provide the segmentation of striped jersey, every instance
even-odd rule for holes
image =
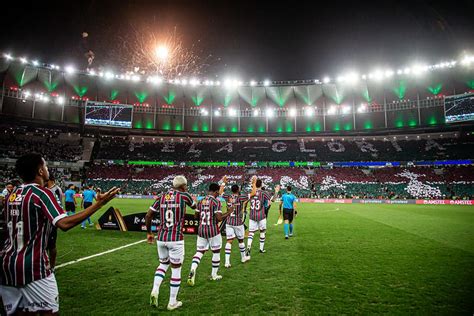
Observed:
[[[63,193],[61,189],[58,185],[56,185],[56,184],[52,187],[48,189],[53,193],[56,198],[56,199],[60,205],[62,205],[62,201]]]
[[[262,220],[266,218],[265,212],[265,208],[269,203],[271,199],[270,195],[266,192],[261,190],[257,190],[256,195],[250,198],[250,215],[249,217],[251,220],[258,221]]]
[[[150,208],[153,211],[158,213],[160,221],[158,229],[158,241],[178,241],[183,240],[183,232],[186,209],[186,205],[191,206],[195,205],[190,193],[175,190],[171,190],[158,196],[158,197]]]
[[[224,194],[223,197],[226,201],[228,208],[235,207],[235,209],[233,213],[227,217],[227,221],[226,224],[228,225],[235,226],[239,226],[244,224],[243,219],[243,203],[249,200],[249,195],[242,195],[236,194],[232,193],[234,194]]]
[[[60,206],[52,192],[48,188],[43,188],[36,184],[27,184],[16,188],[11,194],[6,197],[4,210],[7,224],[8,236],[4,243],[0,253],[2,265],[1,272],[1,282],[3,285],[19,287],[47,277],[51,274],[51,269],[47,250],[48,248],[49,236],[54,225],[61,219],[67,216],[66,212]]]
[[[205,238],[211,238],[219,234],[220,234],[216,213],[222,213],[221,206],[221,202],[217,199],[210,195],[199,201],[196,209],[196,212],[200,214],[200,217],[198,231],[198,236]]]

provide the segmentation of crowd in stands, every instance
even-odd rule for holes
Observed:
[[[190,192],[197,194],[205,194],[207,184],[211,182],[218,182],[225,174],[229,179],[229,184],[236,183],[248,189],[250,185],[249,179],[255,174],[263,181],[265,187],[271,190],[278,183],[283,187],[291,185],[295,193],[300,197],[329,198],[396,198],[400,199],[419,198],[434,198],[463,199],[474,198],[474,166],[447,167],[443,168],[419,167],[389,167],[377,169],[347,168],[319,168],[310,170],[296,167],[276,168],[217,167],[207,168],[177,167],[139,167],[131,165],[93,165],[86,173],[86,183],[107,189],[113,186],[120,186],[125,194],[155,194],[168,189],[172,178],[177,175],[183,175],[188,178]]]
[[[144,142],[121,138],[105,137],[96,142],[96,159],[138,160],[165,161],[309,161],[398,161],[468,159],[474,157],[474,141],[470,140],[451,139],[389,140],[370,140],[352,141],[332,140],[303,142],[294,140],[252,141],[215,142],[187,142],[176,140],[167,143],[159,142]]]
[[[78,137],[72,137],[70,133],[65,134],[58,130],[37,128],[39,129],[33,129],[26,127],[18,126],[20,127],[4,127],[3,132],[0,132],[0,158],[17,158],[27,153],[34,152],[40,153],[48,161],[77,161],[81,159],[83,151],[82,144],[82,139]]]

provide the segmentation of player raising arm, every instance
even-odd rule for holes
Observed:
[[[231,215],[234,209],[229,210],[224,214],[222,214],[221,203],[217,198],[219,196],[220,188],[217,183],[211,183],[209,186],[208,195],[198,203],[196,211],[196,217],[200,217],[198,230],[197,243],[197,250],[193,258],[190,273],[188,279],[188,284],[194,287],[195,281],[196,271],[203,255],[210,248],[213,253],[212,260],[212,267],[211,280],[219,280],[223,277],[217,274],[220,263],[220,251],[222,244],[222,239],[219,228],[218,223],[219,222]]]
[[[147,230],[148,239],[153,239],[151,224],[154,215],[158,214],[160,221],[158,229],[157,244],[158,254],[160,263],[155,272],[153,287],[150,297],[150,305],[158,307],[158,298],[160,286],[171,263],[170,295],[167,310],[173,310],[182,306],[182,302],[177,300],[177,296],[181,282],[181,270],[185,252],[184,244],[183,231],[186,209],[186,205],[194,209],[196,208],[196,204],[189,193],[187,193],[187,179],[183,176],[176,176],[173,180],[173,188],[167,192],[160,195],[149,209],[145,217]]]
[[[1,262],[0,277],[1,282],[0,291],[7,314],[12,314],[24,312],[39,313],[55,313],[59,311],[58,289],[54,273],[51,268],[48,252],[49,237],[54,226],[66,231],[78,225],[85,219],[93,214],[114,197],[119,191],[115,187],[99,197],[96,202],[81,212],[68,216],[49,189],[45,188],[45,184],[49,177],[47,164],[40,154],[30,153],[19,158],[16,162],[16,170],[24,183],[9,194],[5,200],[5,213],[8,230],[8,235],[2,246],[0,253]]]
[[[265,241],[266,223],[265,207],[270,201],[274,201],[280,189],[279,185],[276,186],[274,195],[271,198],[266,191],[261,190],[262,186],[262,180],[258,179],[256,182],[256,194],[250,200],[249,234],[248,235],[246,256],[250,260],[250,255],[251,249],[254,233],[258,230],[260,230],[260,252],[262,253],[266,252],[264,248]]]
[[[239,186],[235,184],[231,186],[231,194],[224,194],[223,197],[226,201],[228,210],[234,207],[234,212],[227,218],[226,225],[226,237],[227,241],[225,247],[225,267],[230,268],[231,266],[230,259],[232,244],[235,237],[237,237],[241,256],[241,263],[247,262],[247,258],[245,254],[245,246],[244,239],[245,231],[243,214],[244,212],[244,207],[251,197],[255,195],[256,191],[256,177],[252,177],[252,192],[249,194],[241,194]],[[226,185],[226,178],[222,180]]]

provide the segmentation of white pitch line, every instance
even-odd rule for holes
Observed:
[[[61,264],[55,267],[55,269],[61,268],[66,266],[80,262],[86,260],[96,257],[111,253],[137,244],[147,241],[145,238],[144,240],[142,240],[135,242],[116,248],[108,250],[104,252],[99,253],[89,256],[81,258],[68,262]]]

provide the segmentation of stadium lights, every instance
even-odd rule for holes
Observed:
[[[366,106],[363,104],[362,104],[358,107],[357,111],[358,113],[362,113],[366,111]]]
[[[96,72],[92,69],[88,71],[89,75],[94,76],[96,75]]]
[[[393,71],[389,69],[390,70],[385,70],[384,74],[385,76],[385,78],[389,78],[393,76],[394,75],[394,71]]]
[[[408,67],[403,70],[403,74],[410,74],[411,73],[411,69]]]
[[[344,76],[344,77],[346,81],[350,84],[354,84],[358,82],[359,78],[359,76],[358,74],[354,72],[351,72]]]
[[[220,111],[219,110],[215,110],[214,112],[214,116],[218,117],[219,115],[220,117]]]
[[[237,110],[233,109],[234,108],[229,108],[228,111],[228,115],[233,117],[237,116]]]
[[[335,106],[331,106],[328,110],[328,114],[331,115],[335,114],[336,112],[336,108]]]
[[[326,83],[330,83],[330,81],[331,81],[329,77],[324,77],[323,82],[323,83],[328,84]]]
[[[140,76],[135,75],[131,77],[131,80],[136,82],[139,81],[140,81]]]
[[[289,111],[289,115],[292,117],[295,117],[297,113],[297,110],[295,108],[291,108]]]
[[[254,117],[259,116],[259,110],[258,109],[254,109],[253,112],[253,116],[256,116]]]
[[[265,80],[263,83],[265,87],[271,86],[269,85],[271,84],[270,80]]]
[[[466,56],[461,60],[461,64],[465,66],[469,66],[473,61],[474,63],[474,56]]]
[[[24,57],[21,57],[20,60],[23,64],[25,64],[29,61]]]
[[[75,68],[73,66],[69,65],[65,67],[65,69],[66,73],[71,74],[75,72]]]
[[[196,78],[192,78],[189,83],[193,86],[195,86],[199,84],[199,82]]]
[[[305,115],[309,116],[313,116],[314,114],[314,109],[310,107],[306,107],[305,110]]]
[[[210,113],[205,109],[204,108],[200,110],[200,111],[203,116],[206,116]]]
[[[60,105],[64,104],[65,99],[63,98],[65,97],[59,96],[57,99],[57,103]]]
[[[4,54],[4,57],[8,60],[12,60],[13,59],[12,55],[7,53],[8,54]]]
[[[267,108],[266,111],[266,116],[269,117],[273,117],[274,113],[274,112],[272,108]]]
[[[342,113],[344,114],[348,114],[350,111],[351,107],[347,105],[345,106],[343,106],[342,109]]]
[[[256,86],[257,83],[255,82],[257,81],[251,80],[250,83],[251,86]]]
[[[187,79],[182,79],[181,82],[182,85],[185,86],[186,86],[188,82]]]
[[[114,74],[111,72],[106,72],[105,74],[105,78],[108,80],[110,80],[114,78]]]
[[[50,98],[47,96],[42,96],[41,101],[45,102],[46,103],[50,101]]]
[[[39,64],[40,63],[36,60],[33,60],[32,63],[34,66],[38,66]]]
[[[24,97],[26,97],[26,98],[30,96],[31,95],[30,91],[27,90],[23,92]]]

